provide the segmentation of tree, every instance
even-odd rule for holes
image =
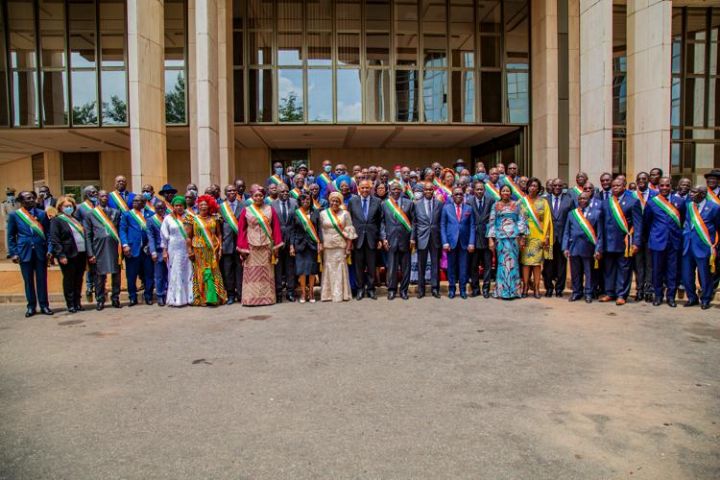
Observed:
[[[113,95],[110,100],[110,104],[103,102],[103,119],[104,123],[127,124],[127,106],[126,102],[115,95]]]
[[[296,105],[297,101],[297,97],[295,93],[291,92],[288,96],[280,100],[280,103],[278,111],[278,116],[280,121],[289,122],[303,121],[303,109],[302,105]]]
[[[183,73],[179,72],[173,90],[165,95],[166,115],[166,124],[181,124],[186,122],[186,108],[185,83]]]
[[[73,107],[72,116],[74,125],[98,125],[98,118],[97,114],[96,101],[92,101],[82,105]]]

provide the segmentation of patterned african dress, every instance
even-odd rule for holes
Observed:
[[[193,295],[192,306],[221,305],[227,302],[227,294],[224,287],[217,254],[221,246],[221,238],[219,234],[220,224],[216,216],[212,216],[204,218],[199,215],[194,216],[186,216],[185,223],[192,227],[192,246],[194,254],[193,265]]]
[[[496,298],[510,299],[520,297],[522,285],[520,274],[518,237],[527,233],[526,219],[518,203],[513,201],[506,203],[499,201],[492,207],[488,228],[487,238],[495,238],[497,259],[497,275],[495,289],[492,295]]]
[[[272,260],[272,246],[283,245],[279,218],[274,209],[268,205],[263,205],[259,210],[260,218],[253,214],[250,207],[243,209],[239,219],[238,232],[238,248],[244,252],[248,252],[243,264],[242,305],[251,306],[273,305],[276,301],[274,271],[274,266]]]
[[[534,202],[528,195],[528,200],[533,204],[540,226],[533,221],[531,213],[522,202],[518,202],[521,206],[523,214],[527,220],[527,227],[528,231],[525,241],[525,246],[521,251],[521,264],[527,266],[541,266],[544,260],[552,260],[553,230],[551,210],[548,202],[546,198],[537,196]],[[543,240],[547,238],[547,242],[548,248],[543,249]]]

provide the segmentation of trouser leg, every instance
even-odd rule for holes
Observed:
[[[402,277],[400,283],[400,292],[404,292],[407,293],[409,286],[410,282],[411,258],[411,254],[409,250],[406,251],[398,252],[399,261],[398,263],[400,268],[402,272]]]
[[[583,291],[582,286],[583,272],[583,268],[582,257],[578,256],[571,256],[570,259],[571,278],[572,294],[573,297],[579,297]]]
[[[81,299],[82,287],[85,274],[85,268],[87,264],[87,258],[86,253],[82,252],[77,255],[73,260],[75,267],[74,274],[73,297],[73,303],[76,307],[81,305]]]
[[[674,300],[676,296],[678,283],[678,257],[679,251],[675,248],[669,248],[666,252],[667,257],[666,264],[665,274],[667,290],[666,295],[668,300]]]
[[[426,284],[425,274],[427,266],[428,256],[428,249],[418,249],[418,287],[419,291],[424,293],[425,289],[425,282]]]
[[[35,280],[35,273],[36,267],[35,267],[34,259],[29,262],[24,262],[20,263],[21,271],[24,283],[25,294],[27,302],[27,309],[35,309],[37,306],[37,300]]]
[[[95,295],[97,303],[106,302],[106,288],[107,274],[99,274],[96,270],[95,279]]]

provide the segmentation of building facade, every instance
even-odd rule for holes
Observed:
[[[436,161],[449,164],[458,158],[488,164],[515,161],[527,175],[567,178],[582,168],[595,180],[605,171],[632,175],[658,165],[674,176],[699,177],[712,168],[720,168],[720,89],[719,54],[720,5],[709,1],[511,0],[9,0],[0,3],[0,187],[27,188],[47,183],[54,192],[75,192],[88,183],[110,188],[115,174],[127,175],[136,191],[144,184],[224,184],[237,177],[259,183],[269,176],[271,162],[307,163],[316,170],[324,159],[348,164],[420,166]]]

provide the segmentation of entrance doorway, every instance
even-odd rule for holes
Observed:
[[[509,163],[516,163],[518,166],[518,171],[526,175],[530,174],[526,160],[527,156],[526,136],[524,127],[519,129],[481,144],[472,147],[471,151],[473,174],[476,166],[480,161],[484,164],[486,171],[502,162],[506,167]]]
[[[308,149],[273,149],[271,152],[271,160],[270,171],[272,171],[272,165],[276,162],[281,162],[284,168],[286,169],[291,166],[296,170],[302,164],[308,165]]]

